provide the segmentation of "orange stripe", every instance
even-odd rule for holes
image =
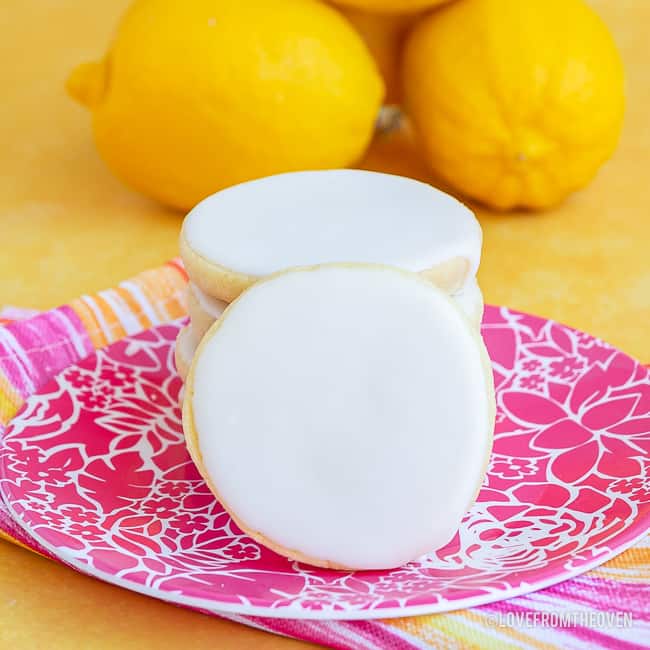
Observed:
[[[634,547],[609,561],[605,564],[589,572],[589,574],[596,577],[614,580],[623,580],[629,582],[647,582],[650,578],[650,548],[642,546],[640,547]],[[646,538],[645,543],[649,543],[650,539]]]
[[[4,374],[0,373],[0,421],[6,424],[16,413],[22,404],[23,400]]]
[[[178,298],[174,298],[168,305],[168,311],[171,319],[175,319],[187,315],[187,306],[186,301],[184,297],[184,293],[181,293]]]
[[[638,547],[640,548],[632,548],[606,563],[602,568],[633,568],[640,564],[650,565],[650,548]]]
[[[130,312],[137,320],[140,326],[144,329],[150,328],[152,325],[151,321],[142,308],[138,302],[127,288],[123,287],[117,287],[114,291],[124,302],[127,306]]]
[[[97,307],[101,312],[108,329],[108,335],[109,343],[125,337],[127,333],[122,324],[118,316],[115,312],[110,304],[99,294],[96,294],[93,299]]]
[[[103,347],[107,345],[108,341],[102,328],[97,318],[91,308],[87,305],[85,301],[80,298],[74,300],[70,303],[70,307],[74,311],[81,321],[95,349]]]
[[[159,320],[165,321],[185,315],[186,310],[179,300],[186,282],[182,276],[170,265],[155,272],[144,273],[136,279],[138,283]]]
[[[131,281],[138,286],[151,310],[155,313],[158,320],[163,322],[183,316],[187,313],[183,292],[186,281],[184,271],[177,264],[170,263],[160,269],[142,272]],[[100,310],[106,324],[104,328],[88,304],[80,299],[74,300],[70,305],[82,322],[95,348],[103,347],[109,343],[127,335],[119,315],[100,294],[88,298]],[[118,287],[112,291],[117,298],[121,299],[143,329],[153,326],[151,320],[128,288]]]
[[[158,321],[166,321],[168,318],[164,305],[165,299],[168,299],[172,293],[169,288],[169,285],[167,277],[168,273],[167,269],[161,269],[159,273],[152,274],[146,273],[138,277],[138,284],[148,302]]]

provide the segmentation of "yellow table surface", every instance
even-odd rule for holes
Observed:
[[[0,227],[3,248],[0,257],[0,303],[47,309],[81,293],[100,289],[175,255],[181,217],[129,191],[109,174],[93,148],[88,114],[65,96],[61,87],[72,65],[101,55],[126,0],[2,0],[0,9]],[[543,214],[492,215],[479,211],[485,237],[484,256],[479,277],[487,302],[507,305],[556,319],[598,335],[640,359],[650,361],[650,57],[647,30],[650,20],[650,3],[645,0],[594,0],[593,4],[610,25],[623,54],[628,76],[628,111],[619,150],[588,189],[572,197],[561,207]],[[194,648],[287,648],[305,645],[168,605],[93,580],[6,543],[0,543],[0,648],[16,650]],[[365,163],[368,167],[425,177],[421,163],[398,137],[376,142]]]

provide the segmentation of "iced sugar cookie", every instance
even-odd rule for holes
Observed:
[[[192,329],[196,338],[200,340],[204,335],[212,324],[224,311],[228,303],[211,297],[207,295],[196,285],[190,282],[187,287],[187,296],[188,310]]]
[[[255,284],[230,305],[200,343],[189,373],[183,407],[183,425],[190,454],[210,487],[241,528],[258,541],[292,559],[332,568],[377,569],[399,566],[449,542],[481,485],[492,442],[494,403],[492,381],[483,344],[476,330],[445,293],[414,273],[374,265],[326,265],[283,272]]]
[[[180,331],[176,340],[175,348],[174,352],[176,368],[182,380],[185,381],[187,377],[191,363],[198,345],[200,338],[196,336],[191,326],[186,326]]]
[[[481,229],[472,212],[457,200],[425,183],[398,176],[358,170],[331,170],[298,172],[277,175],[230,187],[203,200],[185,217],[180,240],[181,255],[191,279],[208,295],[229,302],[259,278],[287,268],[312,264],[339,262],[379,263],[421,273],[449,292],[457,291],[467,278],[475,275],[479,264],[482,238]]]

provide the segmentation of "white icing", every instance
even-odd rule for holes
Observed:
[[[311,271],[293,271],[253,286],[229,308],[218,329],[202,343],[192,379],[194,421],[205,470],[225,503],[247,527],[279,545],[311,557],[354,568],[387,568],[402,564],[449,542],[478,486],[490,446],[490,398],[480,353],[481,345],[463,315],[443,292],[416,276],[388,268],[327,266]]]
[[[195,284],[190,282],[189,285],[191,290],[203,311],[215,320],[219,318],[228,305],[227,302],[209,296]]]
[[[287,173],[260,179],[228,188],[203,200],[186,217],[183,230],[187,243],[193,250],[212,262],[241,273],[262,276],[295,266],[335,262],[365,262],[386,264],[413,271],[421,271],[458,256],[470,260],[470,275],[474,275],[479,265],[482,236],[480,227],[472,212],[457,200],[425,183],[398,176],[358,170],[330,170]]]
[[[469,318],[473,323],[480,324],[482,318],[484,307],[483,297],[476,277],[473,276],[467,279],[460,291],[451,296],[454,301]]]

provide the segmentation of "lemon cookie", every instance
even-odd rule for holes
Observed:
[[[483,343],[474,327],[445,293],[414,273],[377,265],[333,264],[285,271],[257,283],[230,305],[200,343],[188,375],[183,410],[183,426],[189,450],[203,477],[239,526],[259,542],[292,559],[331,568],[380,569],[399,566],[449,542],[482,482],[492,442],[494,399],[491,375]]]
[[[474,276],[479,265],[482,239],[481,229],[472,212],[457,200],[425,183],[398,176],[359,170],[325,170],[281,174],[230,187],[203,200],[185,217],[180,240],[181,254],[190,278],[209,296],[230,302],[258,279],[288,268],[312,264],[343,262],[384,264],[421,273],[449,293],[459,290],[467,279]]]
[[[202,338],[214,321],[219,318],[229,303],[207,296],[196,284],[190,282],[187,287],[187,295],[188,311],[192,327],[195,337],[199,340]]]
[[[191,363],[199,343],[200,339],[195,334],[191,326],[185,326],[179,333],[177,337],[174,351],[175,363],[179,375],[184,382],[187,377]]]

